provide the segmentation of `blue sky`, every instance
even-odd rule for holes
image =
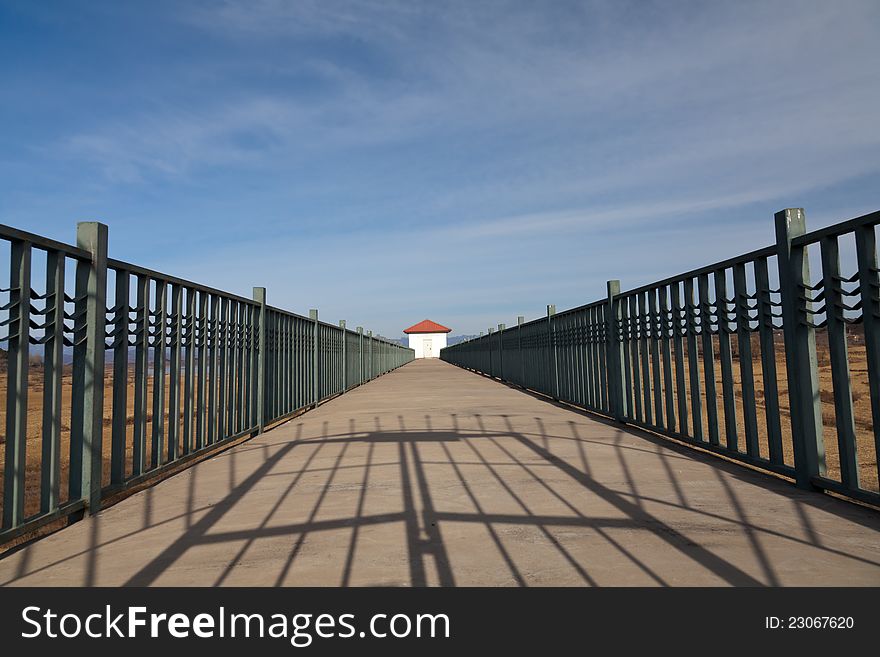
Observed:
[[[566,308],[601,297],[608,278],[620,278],[624,289],[772,243],[772,212],[788,206],[805,207],[810,228],[832,223],[880,208],[880,2],[860,2],[380,2],[233,0],[222,2],[0,2],[0,222],[70,242],[78,220],[98,220],[109,224],[111,256],[247,295],[254,284],[267,286],[270,303],[302,313],[315,306],[329,322],[344,318],[389,336],[428,316],[463,334],[541,314],[547,302]]]

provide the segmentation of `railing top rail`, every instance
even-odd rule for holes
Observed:
[[[259,305],[254,300],[239,295],[170,275],[154,270],[116,259],[108,258],[107,263],[108,268],[118,271],[145,276],[155,280],[159,280],[173,285],[177,285],[210,294],[215,294],[236,301],[253,305]]]
[[[676,275],[629,290],[621,292],[617,297],[625,297],[691,279],[701,275],[732,267],[738,264],[747,263],[763,257],[768,257],[776,255],[776,246],[769,246],[734,257]]]
[[[528,327],[535,324],[547,321],[547,316],[545,315],[522,323],[521,327]],[[515,329],[519,328],[519,325],[514,325],[505,328],[505,331],[511,329]],[[478,336],[477,340],[481,337],[488,337],[488,334],[483,336]]]
[[[306,316],[295,313],[291,311],[267,304],[266,309],[269,311],[284,315],[295,318],[311,322],[314,320]],[[319,323],[324,324],[328,323],[319,320]]]
[[[596,301],[591,302],[575,307],[557,312],[554,316],[556,318],[589,309],[602,306],[607,303],[607,299],[603,298]],[[540,319],[536,320],[530,320],[533,321],[540,321]]]
[[[599,300],[561,311],[553,315],[554,319],[558,319],[565,316],[581,311],[601,306],[606,303],[606,299]],[[516,330],[521,327],[528,327],[532,325],[547,321],[546,315],[525,322],[521,325],[517,324],[513,324],[493,333],[495,335]],[[481,336],[475,336],[452,345],[448,345],[446,348],[458,346],[456,345],[477,341],[484,338],[488,338],[490,334],[485,334]]]
[[[654,289],[686,280],[704,274],[731,267],[738,264],[752,261],[762,257],[769,257],[776,254],[776,246],[768,246],[748,253],[721,261],[629,290],[622,291],[617,298],[627,297]],[[603,298],[583,305],[557,312],[553,317],[558,318],[605,304],[608,300]],[[876,219],[880,222],[880,212],[876,212],[848,223],[858,222],[853,225],[863,225],[871,221],[866,219],[877,215]],[[520,326],[525,327],[547,321],[546,315],[525,322]],[[489,334],[469,339],[457,344],[463,344],[487,338]],[[504,328],[505,331],[518,329],[518,325],[514,325]],[[453,347],[458,345],[449,345]]]
[[[0,238],[10,240],[25,241],[42,250],[60,251],[71,257],[89,262],[92,258],[91,254],[87,251],[78,247],[60,242],[32,233],[18,229],[12,227],[4,224],[0,224]]]
[[[769,257],[776,254],[776,246],[768,246],[748,253],[721,261],[680,274],[676,275],[629,290],[622,291],[617,298],[627,297],[664,286],[674,284],[704,274],[731,267],[738,264],[752,261],[762,257]],[[579,306],[557,312],[553,317],[558,319],[574,313],[596,307],[602,306],[607,303],[607,299],[603,298]],[[863,225],[870,222],[871,217],[875,217],[875,223],[880,222],[880,211],[847,223],[854,223],[854,226]],[[547,320],[546,316],[542,316],[523,323],[521,327],[527,327]],[[483,334],[457,344],[463,344],[489,337]],[[518,329],[519,325],[512,325],[505,328],[502,332]],[[453,347],[458,345],[449,345]],[[823,231],[815,231],[819,233]]]
[[[880,211],[875,211],[868,214],[864,215],[836,224],[809,232],[794,238],[791,243],[795,246],[801,246],[816,243],[827,237],[833,237],[843,235],[862,227],[880,224]]]
[[[314,319],[278,307],[267,305],[267,310],[291,317],[309,322],[314,322]],[[360,334],[357,331],[347,326],[344,329],[338,325],[318,319],[318,323],[323,326],[342,331],[349,335],[356,336]],[[391,340],[375,335],[371,337],[375,341],[380,342],[404,349],[410,348]],[[370,337],[365,332],[363,337]]]

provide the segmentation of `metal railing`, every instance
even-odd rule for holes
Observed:
[[[413,360],[414,351],[366,332],[320,322],[314,309],[308,318],[266,305],[266,288],[255,288],[252,300],[107,257],[107,227],[99,223],[80,223],[75,247],[0,224],[0,238],[8,243],[9,285],[0,291],[9,298],[0,308],[0,377],[5,369],[4,400],[0,400],[3,434],[1,543],[58,519],[99,509],[103,500],[239,438],[259,433],[269,426]]]
[[[549,305],[546,317],[497,330],[440,351],[442,360],[548,395],[553,398],[794,479],[799,487],[832,491],[876,505],[880,503],[877,483],[880,448],[880,286],[878,282],[877,233],[879,211],[808,234],[803,209],[788,209],[775,214],[776,245],[621,293],[619,281],[608,281],[605,299],[559,313]],[[850,276],[841,275],[842,263],[856,271]]]

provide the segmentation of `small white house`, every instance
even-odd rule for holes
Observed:
[[[447,334],[452,330],[430,320],[426,319],[404,330],[409,337],[409,347],[415,351],[415,358],[437,358],[441,349],[447,346]]]

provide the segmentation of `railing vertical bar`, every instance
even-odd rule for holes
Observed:
[[[621,345],[621,364],[623,387],[623,405],[621,409],[621,419],[634,418],[633,378],[631,368],[631,349],[629,307],[628,298],[616,296],[616,300],[618,307],[616,327],[614,329],[614,335]]]
[[[318,309],[310,309],[309,316],[312,323],[312,379],[311,386],[312,390],[310,402],[316,406],[320,399],[320,394],[319,390],[320,382],[319,372],[320,362],[320,339],[318,313]]]
[[[574,376],[575,396],[577,402],[586,407],[590,407],[592,394],[591,355],[591,347],[589,335],[590,313],[586,310],[573,315],[574,323],[572,330],[572,340],[574,344],[575,368]]]
[[[587,395],[586,404],[588,408],[597,408],[599,403],[599,391],[596,385],[596,370],[597,366],[596,357],[596,326],[593,317],[592,309],[587,309],[584,313],[584,350],[587,362],[586,370],[584,373]]]
[[[155,293],[155,320],[153,342],[154,355],[153,374],[153,404],[152,427],[151,468],[155,468],[164,463],[165,435],[164,429],[165,407],[165,368],[167,337],[167,282],[157,279]]]
[[[640,352],[642,328],[638,307],[638,298],[635,294],[628,297],[629,312],[628,317],[629,335],[628,342],[631,346],[631,360],[627,364],[627,368],[632,371],[633,391],[633,397],[635,412],[634,418],[640,422],[644,421],[643,397],[640,370],[641,356]]]
[[[747,455],[757,458],[760,457],[758,431],[757,413],[751,340],[751,323],[746,278],[746,270],[745,263],[739,263],[733,267],[734,293],[734,301],[733,305],[735,314],[741,382],[744,428]]]
[[[580,313],[577,329],[578,343],[577,353],[578,357],[578,386],[580,403],[585,406],[589,405],[590,386],[589,375],[589,320],[586,313]]]
[[[288,379],[286,375],[288,371],[287,324],[289,318],[285,314],[277,313],[267,309],[264,315],[266,323],[265,328],[265,347],[261,343],[260,348],[266,350],[264,379],[265,393],[264,421],[268,423],[289,412],[290,406],[287,398],[288,392]]]
[[[221,377],[222,369],[220,360],[222,352],[221,338],[222,336],[220,311],[221,301],[217,294],[211,294],[209,298],[210,307],[209,330],[208,371],[206,432],[206,444],[211,445],[219,440],[219,417],[221,413],[218,409],[221,385]]]
[[[236,388],[233,406],[235,413],[233,424],[235,434],[245,429],[246,422],[245,413],[246,397],[245,393],[246,383],[247,349],[248,330],[247,319],[247,305],[237,301],[237,316],[235,371]]]
[[[574,315],[573,322],[573,338],[572,336],[573,345],[572,349],[573,355],[573,382],[575,403],[585,406],[587,405],[586,394],[585,395],[587,373],[584,367],[585,341],[585,325],[587,321],[586,313],[581,312]]]
[[[598,358],[597,383],[599,395],[599,410],[606,413],[608,409],[607,370],[608,366],[606,360],[606,342],[603,310],[603,306],[596,306],[592,309],[595,320],[596,347]]]
[[[9,305],[7,350],[6,431],[4,473],[3,528],[8,529],[16,527],[23,523],[25,518],[26,464],[28,409],[29,345],[31,306],[31,243],[15,240],[11,242]]]
[[[226,297],[219,297],[220,309],[218,324],[218,382],[217,393],[218,399],[216,411],[217,425],[217,432],[215,436],[215,442],[222,442],[228,434],[227,425],[227,410],[229,391],[229,378],[228,374],[230,350],[230,331],[231,327],[229,322],[230,300]]]
[[[40,512],[45,513],[55,510],[60,502],[61,442],[64,328],[65,270],[66,255],[62,252],[52,250],[47,255],[46,290],[46,334],[47,340],[44,347],[44,383],[41,458],[41,495]]]
[[[676,282],[671,285],[671,313],[670,328],[672,335],[675,364],[675,380],[678,421],[678,432],[683,435],[689,435],[690,429],[689,424],[684,356],[684,349],[683,336],[687,334],[688,330],[687,318],[682,306],[681,293],[681,282]]]
[[[673,434],[676,430],[675,405],[675,398],[673,385],[672,366],[670,335],[673,331],[674,327],[671,320],[667,286],[663,285],[658,290],[658,306],[659,313],[657,325],[661,332],[662,340],[662,357],[665,405],[666,429]]]
[[[760,344],[765,413],[770,461],[775,464],[782,464],[784,460],[782,440],[775,346],[775,331],[773,321],[773,310],[767,258],[763,256],[755,261],[756,296],[758,313],[758,328]]]
[[[184,381],[183,430],[183,454],[189,454],[194,448],[193,431],[195,423],[194,409],[195,385],[195,363],[196,327],[195,300],[196,290],[188,287],[185,291],[185,309],[184,326],[185,330],[184,343],[185,348]]]
[[[180,441],[180,393],[181,361],[183,322],[182,296],[184,291],[179,284],[171,284],[171,319],[169,373],[168,432],[167,457],[168,463],[176,460],[180,453],[179,445]]]
[[[872,412],[872,424],[874,436],[875,466],[880,474],[880,273],[878,267],[875,227],[869,225],[858,228],[855,232],[856,251],[859,276],[859,286],[862,308],[863,327],[866,352],[866,361]]]
[[[569,364],[568,360],[570,315],[566,314],[556,320],[556,327],[555,334],[557,345],[557,362],[560,399],[567,401],[571,400],[569,388]]]
[[[547,345],[546,351],[547,357],[547,367],[546,371],[547,381],[547,387],[554,399],[559,399],[559,389],[555,331],[555,324],[554,317],[556,313],[556,306],[551,304],[547,306],[547,331],[546,335]],[[491,336],[487,336],[487,340],[491,340]]]
[[[145,275],[136,275],[135,346],[135,362],[134,385],[132,477],[142,476],[147,467],[147,442],[149,378],[150,321],[151,317],[150,300],[150,278]]]
[[[684,297],[685,327],[687,343],[689,388],[690,392],[690,406],[694,439],[700,442],[704,441],[702,411],[701,391],[699,377],[699,353],[697,337],[697,319],[698,307],[695,296],[693,277],[687,277],[684,282]]]
[[[255,352],[257,357],[256,378],[256,417],[257,433],[262,433],[266,426],[266,379],[268,363],[269,346],[267,342],[269,338],[270,330],[268,326],[269,320],[268,313],[266,309],[266,287],[254,287],[253,292],[254,300],[257,304],[257,341]],[[274,326],[270,331],[274,333]],[[272,387],[277,390],[277,385]],[[275,411],[271,408],[270,412]]]
[[[661,322],[657,304],[658,290],[653,289],[645,293],[648,297],[648,319],[650,327],[650,346],[652,370],[652,387],[654,406],[655,426],[661,429],[665,429],[665,422],[663,410],[663,381],[660,368],[661,328]]]
[[[281,375],[284,379],[285,388],[284,401],[284,412],[288,413],[296,409],[295,393],[295,379],[296,363],[295,358],[296,354],[295,349],[295,320],[293,317],[285,316],[283,321],[284,331],[284,351],[285,357],[284,364]]]
[[[719,434],[716,381],[715,374],[715,352],[712,335],[712,310],[709,299],[709,274],[700,274],[699,279],[700,330],[702,343],[702,350],[708,433],[709,443],[713,445],[720,445]]]
[[[129,304],[130,278],[128,272],[116,270],[114,327],[111,333],[113,337],[113,378],[112,397],[110,485],[120,485],[125,479],[127,431],[128,364],[129,342]]]
[[[651,357],[651,389],[654,400],[654,425],[660,429],[664,429],[663,406],[663,380],[660,375],[660,315],[657,309],[657,290],[650,290],[646,293],[648,300],[646,322],[649,327],[651,339],[650,343]]]
[[[722,397],[724,413],[726,447],[733,451],[738,451],[738,443],[735,395],[730,337],[732,330],[730,323],[726,274],[726,270],[717,270],[714,272],[719,351],[722,380]]]
[[[585,406],[590,407],[596,407],[596,396],[594,372],[594,365],[595,355],[593,329],[593,325],[589,311],[585,311],[583,319],[583,349],[585,360],[585,365],[583,377],[585,385]]]
[[[196,410],[195,439],[195,449],[202,449],[206,444],[206,428],[207,424],[206,409],[206,394],[208,382],[207,344],[208,340],[208,296],[203,290],[198,293],[198,316],[197,331],[195,335],[197,346],[197,373],[195,406]]]
[[[846,488],[859,488],[859,477],[857,448],[847,343],[846,328],[844,318],[842,297],[840,293],[840,264],[838,238],[834,235],[821,239],[821,256],[825,302],[825,310],[834,402],[841,481]]]
[[[640,349],[642,372],[643,395],[645,422],[647,424],[653,424],[652,403],[652,398],[651,396],[654,391],[650,374],[649,363],[649,336],[651,332],[651,323],[646,293],[638,294],[640,330]]]
[[[241,309],[243,342],[242,353],[240,405],[240,419],[239,433],[253,426],[253,399],[255,378],[254,373],[254,350],[256,339],[254,317],[254,306],[250,304],[243,304]]]

